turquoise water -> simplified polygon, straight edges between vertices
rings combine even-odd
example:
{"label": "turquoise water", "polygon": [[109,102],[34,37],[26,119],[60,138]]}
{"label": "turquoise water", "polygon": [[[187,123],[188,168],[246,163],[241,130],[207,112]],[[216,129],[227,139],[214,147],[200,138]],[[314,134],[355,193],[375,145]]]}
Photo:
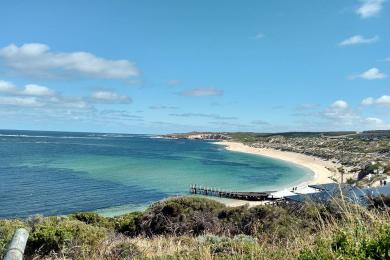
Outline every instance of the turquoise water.
{"label": "turquoise water", "polygon": [[24,217],[36,214],[50,215],[57,214],[67,214],[78,211],[96,211],[106,215],[120,214],[129,211],[142,209],[156,201],[171,196],[187,194],[189,185],[194,183],[226,189],[241,191],[255,191],[274,190],[293,185],[309,179],[312,175],[309,170],[283,161],[247,154],[227,151],[221,146],[210,142],[190,140],[167,140],[144,135],[131,135],[29,131],[12,131],[0,130],[0,137],[0,218],[11,217]]}

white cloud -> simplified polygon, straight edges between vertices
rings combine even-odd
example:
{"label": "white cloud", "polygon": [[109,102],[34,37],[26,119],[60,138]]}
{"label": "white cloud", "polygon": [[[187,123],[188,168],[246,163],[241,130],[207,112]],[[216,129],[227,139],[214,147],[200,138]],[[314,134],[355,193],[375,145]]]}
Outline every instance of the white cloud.
{"label": "white cloud", "polygon": [[92,97],[95,101],[113,103],[131,103],[131,98],[127,96],[120,95],[117,93],[112,91],[100,90],[99,91],[95,91],[92,95]]}
{"label": "white cloud", "polygon": [[350,79],[360,78],[364,79],[369,80],[383,79],[387,77],[387,75],[379,71],[379,69],[374,67],[360,74],[356,75],[350,77]]}
{"label": "white cloud", "polygon": [[335,109],[339,109],[342,110],[348,108],[348,105],[346,101],[342,100],[338,100],[334,102],[331,106],[331,108]]}
{"label": "white cloud", "polygon": [[375,103],[375,99],[371,97],[366,97],[368,98],[363,99],[361,103],[363,105],[371,105]]}
{"label": "white cloud", "polygon": [[48,100],[48,104],[49,106],[53,106],[59,108],[64,108],[79,109],[83,109],[90,108],[91,106],[89,103],[82,98],[80,97],[65,97],[59,96],[61,97],[55,97]]}
{"label": "white cloud", "polygon": [[[306,119],[303,123],[306,129],[308,127],[313,127],[318,130],[322,129],[321,131],[328,129],[333,131],[338,130],[356,130],[379,129],[383,129],[390,128],[390,125],[383,120],[379,118],[375,115],[371,115],[368,117],[364,116],[362,109],[359,107],[356,109],[352,108],[346,101],[342,100],[337,100],[321,112],[315,113],[305,115]],[[362,103],[369,105],[374,103],[376,101],[372,98],[366,98]],[[390,104],[390,95],[388,98],[389,106]],[[383,102],[383,97],[380,101]]]}
{"label": "white cloud", "polygon": [[11,82],[0,80],[0,93],[7,96],[0,96],[1,101],[0,105],[6,106],[33,107],[42,107],[56,109],[72,108],[76,109],[80,109],[89,108],[90,104],[85,100],[81,97],[66,97],[61,95],[55,91],[47,87],[34,84],[28,84],[22,87],[17,87]]}
{"label": "white cloud", "polygon": [[368,18],[377,15],[381,10],[383,6],[384,0],[362,0],[363,3],[355,12],[363,18]]}
{"label": "white cloud", "polygon": [[377,124],[382,125],[384,123],[383,120],[379,119],[380,118],[368,117],[370,118],[366,118],[365,121],[369,124]]}
{"label": "white cloud", "polygon": [[197,88],[181,92],[180,95],[185,96],[201,97],[208,96],[221,96],[223,95],[223,91],[222,90],[211,87],[207,87],[209,88]]}
{"label": "white cloud", "polygon": [[14,43],[0,49],[0,58],[6,66],[18,72],[38,77],[61,77],[66,76],[70,77],[79,76],[89,76],[99,78],[126,78],[139,75],[139,71],[134,64],[126,60],[112,60],[101,58],[87,52],[72,52],[68,53],[60,52],[51,52],[48,45],[37,43],[29,43],[18,47]]}
{"label": "white cloud", "polygon": [[364,125],[365,129],[388,129],[390,128],[390,124],[388,124],[383,120],[379,118],[373,117],[368,117],[361,120],[361,124]]}
{"label": "white cloud", "polygon": [[364,36],[358,35],[354,35],[356,36],[353,36],[344,40],[339,43],[340,46],[344,46],[360,44],[367,44],[377,42],[379,39],[378,35],[371,38],[365,38]]}
{"label": "white cloud", "polygon": [[354,124],[359,120],[361,119],[359,115],[354,111],[351,109],[349,109],[347,102],[343,100],[337,100],[329,107],[322,112],[320,114],[325,118],[331,121],[332,124],[339,125],[337,124],[350,126]]}
{"label": "white cloud", "polygon": [[390,61],[390,57],[386,57],[388,58],[385,58],[385,61]]}
{"label": "white cloud", "polygon": [[386,106],[390,106],[390,96],[388,95],[384,95],[378,98],[368,97],[362,100],[361,104],[364,105],[368,105],[366,106],[373,105]]}
{"label": "white cloud", "polygon": [[57,93],[56,92],[44,86],[40,86],[35,84],[28,84],[23,87],[16,87],[13,83],[6,81],[0,80],[0,93],[4,93],[18,95],[39,96],[53,96]]}
{"label": "white cloud", "polygon": [[52,90],[44,86],[41,86],[33,84],[27,84],[29,85],[25,85],[25,86],[21,93],[25,95],[38,96],[51,96],[55,95],[55,91]]}
{"label": "white cloud", "polygon": [[384,95],[382,96],[376,100],[376,104],[383,105],[390,105],[390,96],[386,95]]}
{"label": "white cloud", "polygon": [[0,96],[0,105],[14,106],[23,107],[39,107],[44,105],[44,104],[40,102],[34,97],[16,97],[10,96],[12,97],[6,96],[7,97]]}
{"label": "white cloud", "polygon": [[93,103],[116,104],[128,104],[132,102],[131,97],[120,95],[113,91],[103,90],[98,90],[92,93],[91,97],[64,96],[47,87],[34,84],[28,84],[23,87],[17,87],[11,82],[0,80],[0,92],[3,96],[0,95],[0,105],[4,106],[37,107],[48,110],[65,110],[69,109],[82,110],[94,110]]}
{"label": "white cloud", "polygon": [[13,83],[6,81],[0,80],[0,92],[7,93],[13,93],[18,90],[17,89],[16,87]]}

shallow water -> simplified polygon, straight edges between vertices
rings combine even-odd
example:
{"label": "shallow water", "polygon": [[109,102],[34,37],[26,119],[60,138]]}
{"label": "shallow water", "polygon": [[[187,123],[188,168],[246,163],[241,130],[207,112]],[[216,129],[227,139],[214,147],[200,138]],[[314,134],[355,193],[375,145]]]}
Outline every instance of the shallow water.
{"label": "shallow water", "polygon": [[189,185],[193,183],[226,189],[241,191],[255,191],[274,190],[293,185],[309,179],[312,173],[307,169],[279,160],[247,154],[227,151],[220,146],[207,141],[160,139],[145,135],[132,135],[28,131],[0,130],[0,218],[21,217],[37,214],[49,215],[66,214],[79,211],[97,211],[108,216],[144,208],[151,203],[170,196],[187,194]]}

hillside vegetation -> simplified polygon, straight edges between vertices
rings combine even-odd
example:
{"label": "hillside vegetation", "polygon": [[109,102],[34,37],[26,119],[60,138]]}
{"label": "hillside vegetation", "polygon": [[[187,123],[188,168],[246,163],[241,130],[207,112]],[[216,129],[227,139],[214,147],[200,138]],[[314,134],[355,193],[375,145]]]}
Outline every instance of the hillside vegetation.
{"label": "hillside vegetation", "polygon": [[144,212],[133,213],[111,218],[106,218],[90,212],[76,214],[64,217],[47,217],[37,216],[24,220],[0,220],[0,255],[4,255],[6,246],[16,228],[27,227],[30,231],[26,252],[27,259],[36,258],[108,259],[156,258],[165,259],[335,259],[390,259],[390,221],[388,208],[382,204],[384,198],[377,200],[376,206],[368,210],[355,205],[351,205],[341,200],[336,200],[326,205],[310,203],[296,205],[245,207],[229,208],[213,200],[190,197],[180,197],[156,203]]}
{"label": "hillside vegetation", "polygon": [[384,131],[366,131],[361,133],[349,132],[297,132],[266,134],[256,133],[229,133],[230,140],[241,142],[253,147],[260,148],[268,148],[299,153],[314,156],[337,163],[342,167],[338,169],[340,173],[348,174],[348,182],[363,186],[372,185],[382,180],[386,180],[390,175],[390,131],[382,130]]}

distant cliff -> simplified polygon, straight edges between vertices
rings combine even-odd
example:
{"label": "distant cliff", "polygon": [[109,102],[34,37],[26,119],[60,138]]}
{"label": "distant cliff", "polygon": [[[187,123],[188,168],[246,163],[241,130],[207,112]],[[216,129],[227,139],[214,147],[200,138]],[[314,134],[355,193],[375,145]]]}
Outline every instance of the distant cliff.
{"label": "distant cliff", "polygon": [[164,138],[177,139],[184,139],[203,140],[226,140],[231,138],[226,134],[228,133],[210,132],[190,132],[190,133],[170,134],[165,135],[161,136]]}

